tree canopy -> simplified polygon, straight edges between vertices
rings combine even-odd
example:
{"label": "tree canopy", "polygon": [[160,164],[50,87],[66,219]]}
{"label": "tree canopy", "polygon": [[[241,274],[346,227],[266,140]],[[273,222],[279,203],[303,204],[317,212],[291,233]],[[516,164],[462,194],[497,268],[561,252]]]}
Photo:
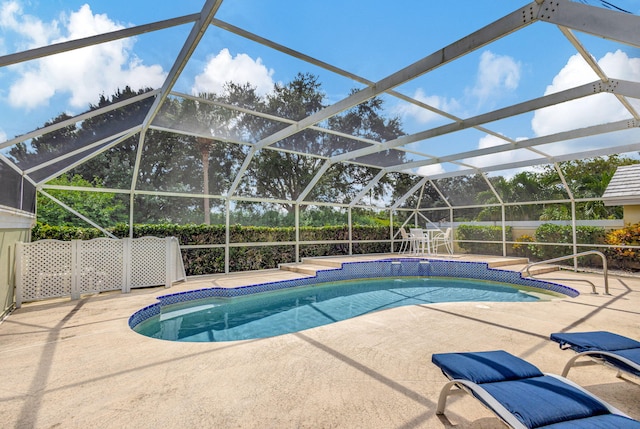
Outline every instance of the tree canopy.
{"label": "tree canopy", "polygon": [[[292,224],[296,200],[301,211],[313,211],[302,218],[301,223],[320,224],[345,219],[345,214],[313,203],[349,203],[381,170],[358,162],[326,164],[330,157],[369,146],[361,140],[390,141],[405,134],[400,118],[385,116],[383,99],[374,97],[343,112],[314,127],[307,128],[273,144],[259,145],[265,138],[295,122],[324,109],[328,103],[317,76],[300,72],[291,82],[275,84],[271,92],[261,96],[251,84],[227,83],[219,94],[209,93],[194,97],[173,95],[168,97],[141,142],[139,133],[126,133],[148,113],[154,97],[143,97],[149,90],[134,91],[127,87],[109,96],[102,95],[97,105],[91,105],[90,110],[103,109],[115,103],[138,98],[99,115],[74,123],[65,112],[42,126],[46,127],[65,121],[66,126],[14,146],[8,156],[23,169],[45,162],[35,176],[59,186],[125,190],[121,194],[84,192],[82,197],[75,191],[55,190],[51,192],[99,224],[106,226],[129,220],[128,191],[135,190],[133,223],[224,223],[225,197],[234,196],[232,220],[254,224]],[[454,177],[436,180],[437,189],[429,183],[419,194],[408,197],[405,207],[426,207],[485,205],[482,209],[459,209],[456,218],[472,220],[500,220],[502,215],[498,202],[512,203],[506,207],[507,220],[563,219],[571,216],[569,203],[549,203],[570,198],[555,166],[547,166],[540,170],[522,171],[509,178],[490,177],[491,187],[482,175]],[[559,167],[572,194],[577,198],[595,199],[576,204],[577,217],[583,219],[619,218],[622,214],[620,207],[607,207],[599,200],[618,166],[638,162],[632,158],[613,156],[560,163]],[[397,172],[384,175],[368,193],[369,200],[403,197],[421,177]],[[38,215],[51,224],[74,224],[75,217],[52,208],[53,202],[40,198]],[[399,165],[406,161],[405,151],[389,150],[375,155],[374,165]],[[120,141],[110,136],[115,132],[124,135]],[[360,223],[367,223],[364,215],[358,214]],[[65,159],[52,161],[63,154],[69,154]],[[534,201],[541,204],[511,204]]]}

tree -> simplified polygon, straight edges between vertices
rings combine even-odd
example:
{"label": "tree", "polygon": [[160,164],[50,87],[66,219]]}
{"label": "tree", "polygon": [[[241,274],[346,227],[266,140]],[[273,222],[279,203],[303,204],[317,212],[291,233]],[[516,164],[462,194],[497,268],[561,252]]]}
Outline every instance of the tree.
{"label": "tree", "polygon": [[[579,160],[568,161],[560,164],[560,169],[564,176],[568,186],[575,198],[593,198],[597,201],[577,202],[576,207],[576,217],[580,219],[597,219],[622,218],[622,209],[618,207],[608,207],[600,200],[618,166],[637,163],[638,161],[628,157],[617,155],[608,156]],[[561,181],[555,169],[548,166],[543,174],[548,182],[555,183],[561,186]]]}
{"label": "tree", "polygon": [[[556,199],[566,199],[566,194],[562,189],[558,188],[554,182],[550,182],[533,171],[521,171],[509,179],[500,176],[491,178],[491,183],[504,203],[546,201]],[[521,205],[510,205],[506,207],[507,220],[538,220],[545,207],[533,204],[523,204]],[[478,215],[479,220],[490,220],[494,221],[501,220],[501,208],[496,206],[484,207]],[[499,202],[492,190],[478,193],[478,204],[495,204]]]}
{"label": "tree", "polygon": [[[77,137],[77,127],[75,124],[63,127],[59,129],[34,138],[29,143],[21,142],[12,147],[9,153],[9,157],[19,166],[23,169],[27,169],[38,165],[78,148]],[[52,120],[45,123],[42,128],[45,128],[67,120],[71,118],[68,114],[62,113]]]}
{"label": "tree", "polygon": [[209,225],[211,217],[209,200],[210,188],[210,164],[214,164],[217,168],[218,174],[216,178],[216,183],[224,183],[223,179],[231,177],[232,170],[228,169],[220,169],[221,166],[233,167],[239,164],[239,160],[246,155],[239,144],[232,148],[227,146],[222,140],[240,140],[249,136],[247,123],[258,122],[242,110],[233,110],[223,105],[231,105],[250,110],[261,110],[263,102],[257,94],[255,88],[248,84],[242,85],[230,82],[224,85],[222,94],[200,94],[200,97],[212,103],[183,100],[183,115],[187,114],[196,129],[201,129],[204,135],[210,134],[215,138],[201,137],[196,137],[195,142],[201,157],[203,191],[204,223]]}
{"label": "tree", "polygon": [[[242,193],[256,192],[261,197],[293,201],[299,198],[329,157],[361,148],[363,144],[357,140],[309,129],[305,129],[279,142],[274,147],[302,152],[306,155],[283,151],[278,151],[267,148],[258,152],[249,166]],[[317,77],[310,74],[299,74],[287,85],[276,84],[273,93],[266,96],[265,113],[297,121],[315,113],[325,107],[325,96]],[[327,120],[327,127],[331,130],[384,142],[404,134],[397,118],[386,119],[382,114],[383,101],[375,97]],[[332,202],[347,200],[355,196],[355,188],[366,185],[377,174],[378,169],[343,163],[338,163],[329,168],[306,196],[304,200]],[[283,127],[282,123],[270,121],[258,121],[250,124],[252,133],[258,140],[277,131]],[[376,155],[379,162],[384,160],[383,164],[393,165],[403,163],[404,153],[396,150]],[[393,177],[385,177],[372,189],[376,197],[380,196]],[[287,212],[292,213],[294,209],[293,203],[280,203]]]}
{"label": "tree", "polygon": [[[126,212],[123,205],[118,201],[114,193],[72,191],[51,189],[46,191],[53,197],[61,201],[94,222],[102,226],[112,226],[126,221]],[[38,221],[45,224],[60,226],[76,226],[85,224],[85,222],[45,196],[39,195],[37,201],[37,211]],[[97,178],[90,182],[78,175],[73,176],[63,175],[49,182],[53,185],[70,186],[89,188],[102,188],[102,181]]]}
{"label": "tree", "polygon": [[[199,210],[204,223],[210,222],[210,195],[228,193],[252,145],[287,126],[287,122],[274,119],[269,116],[298,121],[326,107],[325,97],[317,76],[299,73],[290,83],[275,85],[271,93],[261,97],[250,84],[227,83],[220,94],[200,94],[200,99],[168,97],[153,121],[153,127],[145,131],[143,143],[137,134],[115,145],[107,138],[115,133],[125,131],[141,123],[153,102],[153,96],[34,138],[30,143],[16,145],[9,155],[24,166],[31,166],[76,150],[88,149],[42,170],[41,178],[46,178],[95,152],[102,152],[69,170],[70,177],[80,176],[88,183],[94,183],[94,177],[99,177],[101,186],[118,189],[187,194],[194,194],[193,198],[143,194],[135,197],[134,222],[191,221]],[[313,129],[305,129],[256,153],[234,191],[238,195],[278,200],[271,204],[264,204],[257,211],[239,203],[238,206],[254,210],[253,216],[260,216],[277,205],[292,216],[294,204],[329,157],[368,146],[358,140]],[[321,125],[336,131],[378,141],[388,141],[403,134],[399,120],[382,116],[382,99],[372,98],[326,121]],[[336,163],[308,193],[306,200],[331,201],[348,201],[376,175],[379,169],[354,164]],[[89,106],[91,111],[143,94],[149,89],[134,91],[126,87],[109,96],[101,95],[97,104]],[[392,165],[404,162],[404,151],[391,150],[370,157],[373,164]],[[395,183],[397,175],[386,175],[370,192],[377,198]],[[63,114],[44,126],[69,119],[69,115]]]}

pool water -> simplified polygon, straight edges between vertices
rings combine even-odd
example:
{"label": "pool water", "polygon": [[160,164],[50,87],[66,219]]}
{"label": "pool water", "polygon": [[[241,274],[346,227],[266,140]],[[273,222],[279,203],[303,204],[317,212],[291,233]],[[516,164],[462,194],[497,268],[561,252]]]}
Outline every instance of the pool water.
{"label": "pool water", "polygon": [[424,277],[404,277],[399,279],[390,278],[364,279],[326,283],[230,298],[210,298],[190,301],[162,307],[160,314],[149,318],[134,327],[135,331],[146,336],[166,340],[188,342],[208,342],[231,341],[270,337],[299,331],[344,320],[380,310],[409,305],[464,301],[519,302],[537,301],[541,298],[506,284],[479,280]]}

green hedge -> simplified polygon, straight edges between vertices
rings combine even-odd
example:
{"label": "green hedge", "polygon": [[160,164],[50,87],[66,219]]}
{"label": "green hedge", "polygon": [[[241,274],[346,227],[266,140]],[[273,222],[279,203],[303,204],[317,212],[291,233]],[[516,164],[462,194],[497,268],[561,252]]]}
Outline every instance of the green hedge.
{"label": "green hedge", "polygon": [[[458,245],[465,253],[484,255],[503,255],[503,247],[501,243],[487,243],[489,241],[497,241],[502,242],[503,238],[502,227],[496,226],[461,225],[456,228],[456,238],[459,240]],[[506,241],[512,241],[512,227],[506,226]],[[483,241],[485,243],[469,242],[464,242],[465,240],[476,241]]]}
{"label": "green hedge", "polygon": [[[167,224],[149,225],[143,224],[133,226],[133,238],[147,236],[164,237],[171,236],[176,237],[181,245],[224,245],[226,240],[225,225],[185,225]],[[274,268],[283,263],[295,262],[295,245],[278,245],[252,246],[235,246],[230,248],[229,261],[229,270],[233,272]],[[264,227],[232,225],[229,232],[231,243],[242,243],[291,242],[295,241],[295,227]],[[206,248],[202,249],[182,249],[182,255],[187,275],[197,275],[223,273],[225,257],[224,248]],[[65,240],[82,239],[86,240],[104,236],[98,229],[90,228],[60,227],[37,224],[32,231],[32,240],[52,239]],[[300,227],[300,241],[346,241],[349,237],[348,226]],[[349,243],[324,243],[320,244],[300,244],[300,257],[307,257],[349,255]],[[355,225],[352,229],[353,240],[389,240],[389,226],[363,226]],[[391,250],[388,242],[382,243],[353,243],[353,254],[376,253],[383,253]],[[129,225],[119,225],[107,230],[117,237],[122,238],[129,236]]]}
{"label": "green hedge", "polygon": [[32,241],[50,239],[66,241],[77,240],[88,240],[105,236],[96,228],[87,228],[63,226],[51,226],[39,223],[38,223],[32,228],[31,236]]}
{"label": "green hedge", "polygon": [[[536,229],[535,236],[535,241],[542,243],[565,243],[569,244],[573,243],[573,231],[570,225],[543,224]],[[539,244],[535,245],[529,245],[533,258],[541,261],[573,254],[573,246],[568,246],[548,245]],[[605,233],[604,228],[600,227],[582,226],[576,226],[576,238],[578,243],[584,243],[603,244],[605,241]],[[601,258],[596,255],[591,255],[579,259],[580,265],[593,266],[597,266],[601,265]],[[597,250],[597,247],[590,248],[582,246],[578,248],[578,252],[584,252],[590,250]],[[573,260],[569,260],[565,263],[571,264]]]}

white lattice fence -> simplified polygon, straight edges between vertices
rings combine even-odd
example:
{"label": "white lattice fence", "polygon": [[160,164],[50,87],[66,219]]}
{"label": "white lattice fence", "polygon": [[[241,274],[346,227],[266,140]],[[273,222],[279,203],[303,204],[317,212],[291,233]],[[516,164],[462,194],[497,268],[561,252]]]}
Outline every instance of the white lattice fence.
{"label": "white lattice fence", "polygon": [[16,300],[27,301],[65,296],[70,296],[72,292],[72,268],[75,264],[72,249],[72,242],[67,242],[55,240],[44,240],[27,244],[17,243],[16,260],[17,258],[16,280],[18,284],[28,285],[28,287],[18,287]]}
{"label": "white lattice fence", "polygon": [[166,251],[164,243],[164,239],[153,237],[142,237],[131,242],[131,275],[129,283],[131,288],[145,287],[160,284],[164,284],[166,280],[165,266],[167,265]]}
{"label": "white lattice fence", "polygon": [[70,297],[77,300],[83,294],[115,290],[129,292],[131,288],[164,285],[169,288],[173,282],[186,279],[184,268],[177,239],[173,237],[162,238],[152,237],[145,237],[136,239],[114,239],[100,238],[86,241],[82,240],[63,241],[53,240],[43,240],[32,243],[16,243],[16,306],[20,307],[22,302],[61,297]]}
{"label": "white lattice fence", "polygon": [[125,256],[125,240],[117,240],[105,238],[97,238],[99,239],[75,241],[77,256],[77,273],[79,277],[77,281],[80,294],[92,293],[122,289],[122,287],[126,282],[124,260]]}

